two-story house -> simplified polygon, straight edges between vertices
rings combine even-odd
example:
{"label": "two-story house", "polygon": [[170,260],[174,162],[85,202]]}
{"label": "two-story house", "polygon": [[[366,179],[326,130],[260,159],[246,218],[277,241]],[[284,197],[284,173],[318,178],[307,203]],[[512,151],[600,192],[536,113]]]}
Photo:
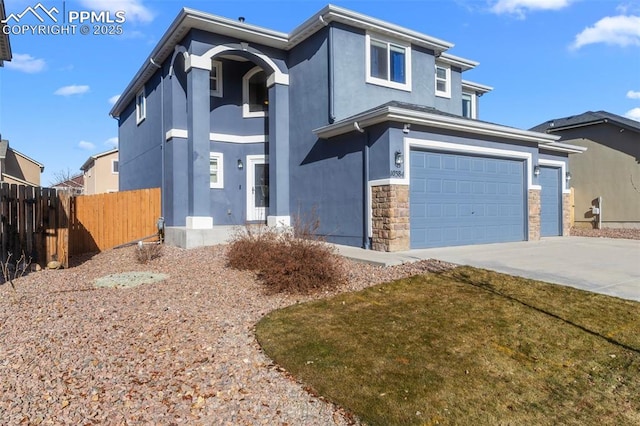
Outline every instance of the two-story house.
{"label": "two-story house", "polygon": [[640,228],[640,122],[605,111],[588,111],[583,113],[549,120],[531,129],[559,136],[562,142],[584,147],[588,150],[583,155],[572,156],[569,162],[572,176],[571,185],[574,190],[574,214],[576,227],[615,228]]}
{"label": "two-story house", "polygon": [[568,155],[583,149],[557,142],[557,136],[478,121],[479,97],[492,88],[462,79],[462,74],[479,63],[449,54],[452,43],[330,4],[287,34],[190,9],[183,8],[115,104],[110,114],[118,119],[120,148],[120,190],[161,187],[167,240],[188,247],[207,242],[207,235],[215,226],[265,221],[270,226],[291,225],[291,216],[317,214],[321,232],[332,242],[382,250],[402,250],[425,247],[539,239],[542,221],[547,235],[567,234],[568,197],[565,178]]}
{"label": "two-story house", "polygon": [[88,195],[117,192],[119,187],[119,154],[118,149],[114,149],[90,156],[81,167],[83,174],[83,194]]}

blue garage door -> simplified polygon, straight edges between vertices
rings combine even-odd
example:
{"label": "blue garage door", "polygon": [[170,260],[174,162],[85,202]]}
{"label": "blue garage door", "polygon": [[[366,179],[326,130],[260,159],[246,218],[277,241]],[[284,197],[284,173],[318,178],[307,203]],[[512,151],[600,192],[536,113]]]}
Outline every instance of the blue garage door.
{"label": "blue garage door", "polygon": [[561,182],[561,168],[540,166],[539,183],[541,187],[541,236],[558,236],[562,234],[561,217],[561,190],[560,186]]}
{"label": "blue garage door", "polygon": [[421,248],[514,241],[521,241],[525,239],[525,204],[524,161],[457,154],[412,150],[410,158],[410,228],[412,248]]}

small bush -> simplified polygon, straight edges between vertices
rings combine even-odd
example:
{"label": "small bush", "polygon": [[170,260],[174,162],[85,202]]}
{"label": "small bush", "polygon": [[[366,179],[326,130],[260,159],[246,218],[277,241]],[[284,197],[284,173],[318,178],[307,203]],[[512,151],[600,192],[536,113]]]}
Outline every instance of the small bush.
{"label": "small bush", "polygon": [[[334,248],[326,244],[321,238],[315,237],[309,232],[311,228],[301,228],[297,230],[279,232],[273,229],[263,227],[259,228],[246,227],[244,231],[239,233],[232,239],[227,254],[227,264],[235,269],[256,271],[260,279],[269,293],[300,293],[305,294],[317,292],[334,288],[345,280],[339,257],[335,253]],[[308,238],[297,237],[302,235]]]}
{"label": "small bush", "polygon": [[151,261],[162,256],[162,248],[161,244],[143,244],[139,243],[136,249],[136,254],[137,262],[141,264],[146,264]]}
{"label": "small bush", "polygon": [[228,266],[240,270],[245,270],[258,271],[264,268],[269,261],[270,254],[278,243],[279,235],[275,230],[263,226],[247,225],[243,228],[240,228],[231,239],[231,242],[228,250],[226,256]]}

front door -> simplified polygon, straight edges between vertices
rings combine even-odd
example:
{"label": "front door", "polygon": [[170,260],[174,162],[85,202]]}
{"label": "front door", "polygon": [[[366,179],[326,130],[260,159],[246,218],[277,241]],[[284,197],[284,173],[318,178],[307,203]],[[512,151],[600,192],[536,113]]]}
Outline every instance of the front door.
{"label": "front door", "polygon": [[265,221],[269,204],[269,170],[267,158],[263,155],[249,155],[247,159],[247,221]]}

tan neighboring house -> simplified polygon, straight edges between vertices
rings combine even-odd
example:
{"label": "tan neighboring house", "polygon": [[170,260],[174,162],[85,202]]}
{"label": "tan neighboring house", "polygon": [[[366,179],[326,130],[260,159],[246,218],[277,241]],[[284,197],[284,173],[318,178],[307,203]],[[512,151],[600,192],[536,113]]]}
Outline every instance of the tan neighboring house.
{"label": "tan neighboring house", "polygon": [[624,228],[640,228],[640,122],[603,111],[589,111],[579,115],[551,120],[531,129],[561,136],[560,142],[586,147],[587,151],[580,155],[569,157],[571,176],[570,184],[574,189],[574,204],[575,226],[580,227]]}
{"label": "tan neighboring house", "polygon": [[94,155],[88,158],[81,168],[84,176],[84,195],[89,195],[102,193],[117,192],[119,187],[119,177],[118,172],[119,168],[118,161],[118,148],[98,154]]}
{"label": "tan neighboring house", "polygon": [[41,178],[41,174],[44,170],[44,165],[17,151],[17,150],[10,148],[8,140],[0,140],[0,181],[15,184],[36,186],[40,186]]}

